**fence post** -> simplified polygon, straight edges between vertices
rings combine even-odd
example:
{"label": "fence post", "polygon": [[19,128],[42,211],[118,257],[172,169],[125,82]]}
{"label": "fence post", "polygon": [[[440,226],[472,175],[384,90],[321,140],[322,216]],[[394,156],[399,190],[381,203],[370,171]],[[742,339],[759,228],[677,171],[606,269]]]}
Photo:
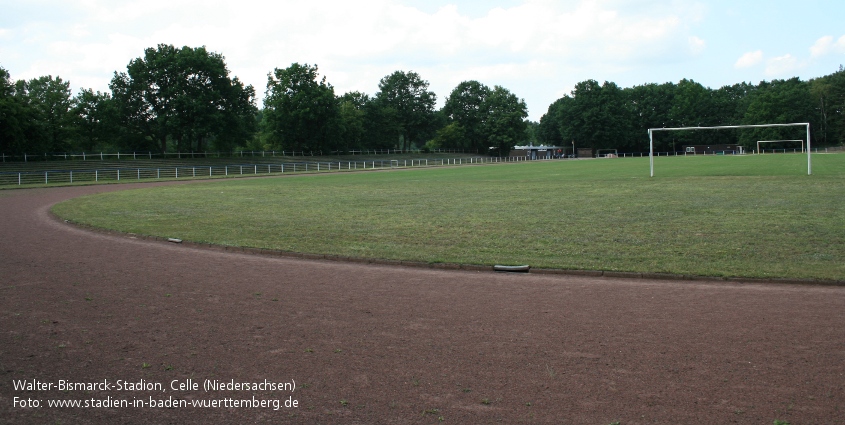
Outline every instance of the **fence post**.
{"label": "fence post", "polygon": [[178,167],[175,167],[175,178],[178,179]]}
{"label": "fence post", "polygon": [[121,180],[120,179],[120,171],[121,170],[117,169],[117,181]]}
{"label": "fence post", "polygon": [[70,174],[70,183],[74,182],[73,181],[73,172],[71,169]]}
{"label": "fence post", "polygon": [[45,184],[48,184],[48,173],[49,172],[45,171]]}
{"label": "fence post", "polygon": [[95,181],[98,182],[98,170],[95,170]]}

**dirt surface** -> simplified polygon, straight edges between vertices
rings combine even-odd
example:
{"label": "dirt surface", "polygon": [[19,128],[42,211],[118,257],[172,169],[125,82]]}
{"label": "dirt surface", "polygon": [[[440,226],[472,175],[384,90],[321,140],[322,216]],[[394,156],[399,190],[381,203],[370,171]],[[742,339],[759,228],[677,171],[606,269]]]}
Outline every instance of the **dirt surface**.
{"label": "dirt surface", "polygon": [[[508,423],[602,424],[682,423],[687,424],[772,424],[775,419],[797,424],[842,424],[845,419],[845,287],[646,280],[439,270],[251,255],[86,231],[53,219],[48,210],[52,204],[78,195],[138,187],[122,185],[0,191],[0,423],[140,423],[305,423],[309,424]],[[49,407],[56,400],[77,401],[105,407]],[[225,383],[224,389],[204,391],[205,380]],[[192,401],[215,402],[219,407],[190,407]],[[150,403],[175,403],[177,407],[150,407]],[[243,407],[264,400],[266,407]],[[281,383],[274,392],[267,383]]]}

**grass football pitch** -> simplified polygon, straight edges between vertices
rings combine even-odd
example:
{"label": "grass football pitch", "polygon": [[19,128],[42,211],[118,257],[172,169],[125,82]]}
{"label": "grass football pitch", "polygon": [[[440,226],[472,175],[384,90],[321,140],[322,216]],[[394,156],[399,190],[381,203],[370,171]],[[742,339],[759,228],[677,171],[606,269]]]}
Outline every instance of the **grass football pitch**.
{"label": "grass football pitch", "polygon": [[79,198],[56,205],[52,210],[61,217],[89,225],[139,234],[177,238],[189,241],[307,253],[437,263],[529,265],[540,268],[666,273],[707,276],[845,280],[845,154],[813,155],[813,175],[808,176],[806,155],[781,154],[775,155],[655,157],[655,177],[649,177],[648,158],[549,161],[359,173],[338,172],[315,175],[217,181],[122,191]]}

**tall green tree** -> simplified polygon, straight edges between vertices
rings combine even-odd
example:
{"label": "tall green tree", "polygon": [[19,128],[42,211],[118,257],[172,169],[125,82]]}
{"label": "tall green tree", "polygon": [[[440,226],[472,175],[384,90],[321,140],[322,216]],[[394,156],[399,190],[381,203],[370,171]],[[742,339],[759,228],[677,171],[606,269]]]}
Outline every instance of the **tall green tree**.
{"label": "tall green tree", "polygon": [[117,116],[114,109],[114,104],[109,93],[95,92],[91,89],[82,89],[74,99],[71,111],[73,115],[76,139],[73,148],[84,151],[105,150],[111,148],[120,147],[111,145],[114,139],[113,135],[119,131]]}
{"label": "tall green tree", "polygon": [[27,81],[18,83],[18,93],[23,95],[32,111],[34,116],[37,131],[32,134],[28,143],[30,147],[45,152],[66,152],[70,147],[70,142],[73,135],[73,123],[71,111],[72,96],[69,82],[64,81],[59,77],[43,76]]}
{"label": "tall green tree", "polygon": [[392,110],[389,114],[393,115],[399,132],[395,135],[400,142],[400,148],[404,150],[409,149],[415,144],[421,146],[434,129],[432,124],[435,122],[434,111],[436,96],[434,92],[428,90],[429,82],[423,79],[415,72],[397,71],[381,79],[376,97],[381,107]]}
{"label": "tall green tree", "polygon": [[340,114],[333,87],[327,82],[325,77],[319,80],[318,67],[304,64],[295,63],[284,69],[276,68],[268,77],[267,90],[264,102],[265,129],[269,132],[269,139],[272,144],[281,148],[302,151],[330,151],[336,148],[336,139],[338,135]]}
{"label": "tall green tree", "polygon": [[[442,111],[451,121],[460,125],[461,132],[450,131],[449,143],[457,146],[448,146],[452,148],[468,149],[478,152],[486,151],[487,145],[485,126],[490,114],[488,98],[492,91],[489,87],[474,80],[462,82],[452,91],[446,100]],[[456,134],[462,134],[465,140],[455,139]]]}
{"label": "tall green tree", "polygon": [[562,113],[562,109],[566,107],[565,103],[573,100],[569,95],[558,99],[549,106],[546,113],[541,117],[536,135],[539,143],[549,146],[561,146],[568,145],[568,140],[565,144],[561,131],[563,126],[560,121]]}
{"label": "tall green tree", "polygon": [[9,154],[22,154],[28,152],[37,152],[27,143],[36,133],[34,112],[22,94],[18,92],[18,87],[7,70],[0,66],[0,153]]}
{"label": "tall green tree", "polygon": [[357,91],[346,93],[338,98],[339,106],[340,121],[339,132],[340,148],[345,151],[360,150],[366,146],[367,126],[368,117],[366,107],[371,101],[368,95]]}
{"label": "tall green tree", "polygon": [[575,143],[577,147],[587,147],[597,149],[617,148],[624,143],[626,138],[630,136],[630,111],[626,106],[626,100],[623,92],[615,83],[607,82],[601,85],[596,80],[588,80],[576,84],[575,88],[571,93],[571,100],[562,102],[556,109],[558,116],[556,120],[560,126],[560,133],[564,142]]}
{"label": "tall green tree", "polygon": [[[676,86],[672,83],[648,84],[633,87],[624,91],[628,102],[629,118],[629,125],[625,139],[626,143],[617,147],[620,150],[632,152],[643,151],[648,148],[648,139],[646,130],[650,128],[672,127],[672,122],[670,116],[670,112]],[[660,150],[667,150],[672,147],[668,143],[656,146]]]}
{"label": "tall green tree", "polygon": [[193,48],[187,46],[180,48],[160,43],[156,48],[145,49],[144,56],[131,60],[125,73],[115,73],[110,85],[112,96],[117,103],[129,142],[137,144],[145,140],[153,141],[163,151],[168,150],[168,142],[172,140],[174,148],[204,150],[210,141],[218,140],[222,145],[244,144],[254,130],[254,116],[256,112],[253,86],[245,86],[236,78],[230,78],[223,56],[217,53],[207,51],[205,47]]}
{"label": "tall green tree", "polygon": [[[816,115],[809,84],[796,77],[788,80],[774,80],[770,82],[761,82],[757,89],[750,98],[743,119],[743,124],[762,124],[810,122]],[[781,128],[761,128],[742,131],[739,137],[740,142],[748,149],[756,148],[756,141],[763,140],[783,140],[802,139],[806,138],[806,131],[799,127],[785,127]]]}
{"label": "tall green tree", "polygon": [[524,101],[503,87],[496,85],[485,101],[484,109],[490,111],[484,126],[486,137],[490,147],[494,148],[500,156],[507,156],[513,147],[525,141],[527,137],[527,107]]}
{"label": "tall green tree", "polygon": [[845,145],[845,69],[841,65],[839,70],[832,74],[809,81],[812,100],[816,106],[816,113],[813,121],[818,124],[814,127],[813,146],[826,146]]}

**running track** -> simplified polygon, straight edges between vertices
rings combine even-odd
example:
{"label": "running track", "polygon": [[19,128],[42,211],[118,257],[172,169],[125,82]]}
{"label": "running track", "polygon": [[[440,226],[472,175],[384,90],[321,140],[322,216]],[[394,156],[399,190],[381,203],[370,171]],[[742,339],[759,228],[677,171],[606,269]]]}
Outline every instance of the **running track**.
{"label": "running track", "polygon": [[[49,215],[51,204],[85,194],[143,186],[139,184],[0,191],[0,423],[341,423],[461,423],[552,423],[559,424],[730,423],[771,424],[776,418],[795,424],[845,423],[845,288],[827,286],[643,280],[443,270],[252,255],[89,231],[68,225]],[[152,399],[189,403],[194,400],[297,400],[297,407],[168,407],[47,408],[47,400],[148,400]],[[207,380],[250,383],[295,381],[296,390],[172,391],[171,381],[203,383]],[[14,381],[111,383],[108,391],[15,390]],[[116,381],[162,385],[165,391],[117,391]],[[15,398],[41,400],[41,408],[14,406]]]}

